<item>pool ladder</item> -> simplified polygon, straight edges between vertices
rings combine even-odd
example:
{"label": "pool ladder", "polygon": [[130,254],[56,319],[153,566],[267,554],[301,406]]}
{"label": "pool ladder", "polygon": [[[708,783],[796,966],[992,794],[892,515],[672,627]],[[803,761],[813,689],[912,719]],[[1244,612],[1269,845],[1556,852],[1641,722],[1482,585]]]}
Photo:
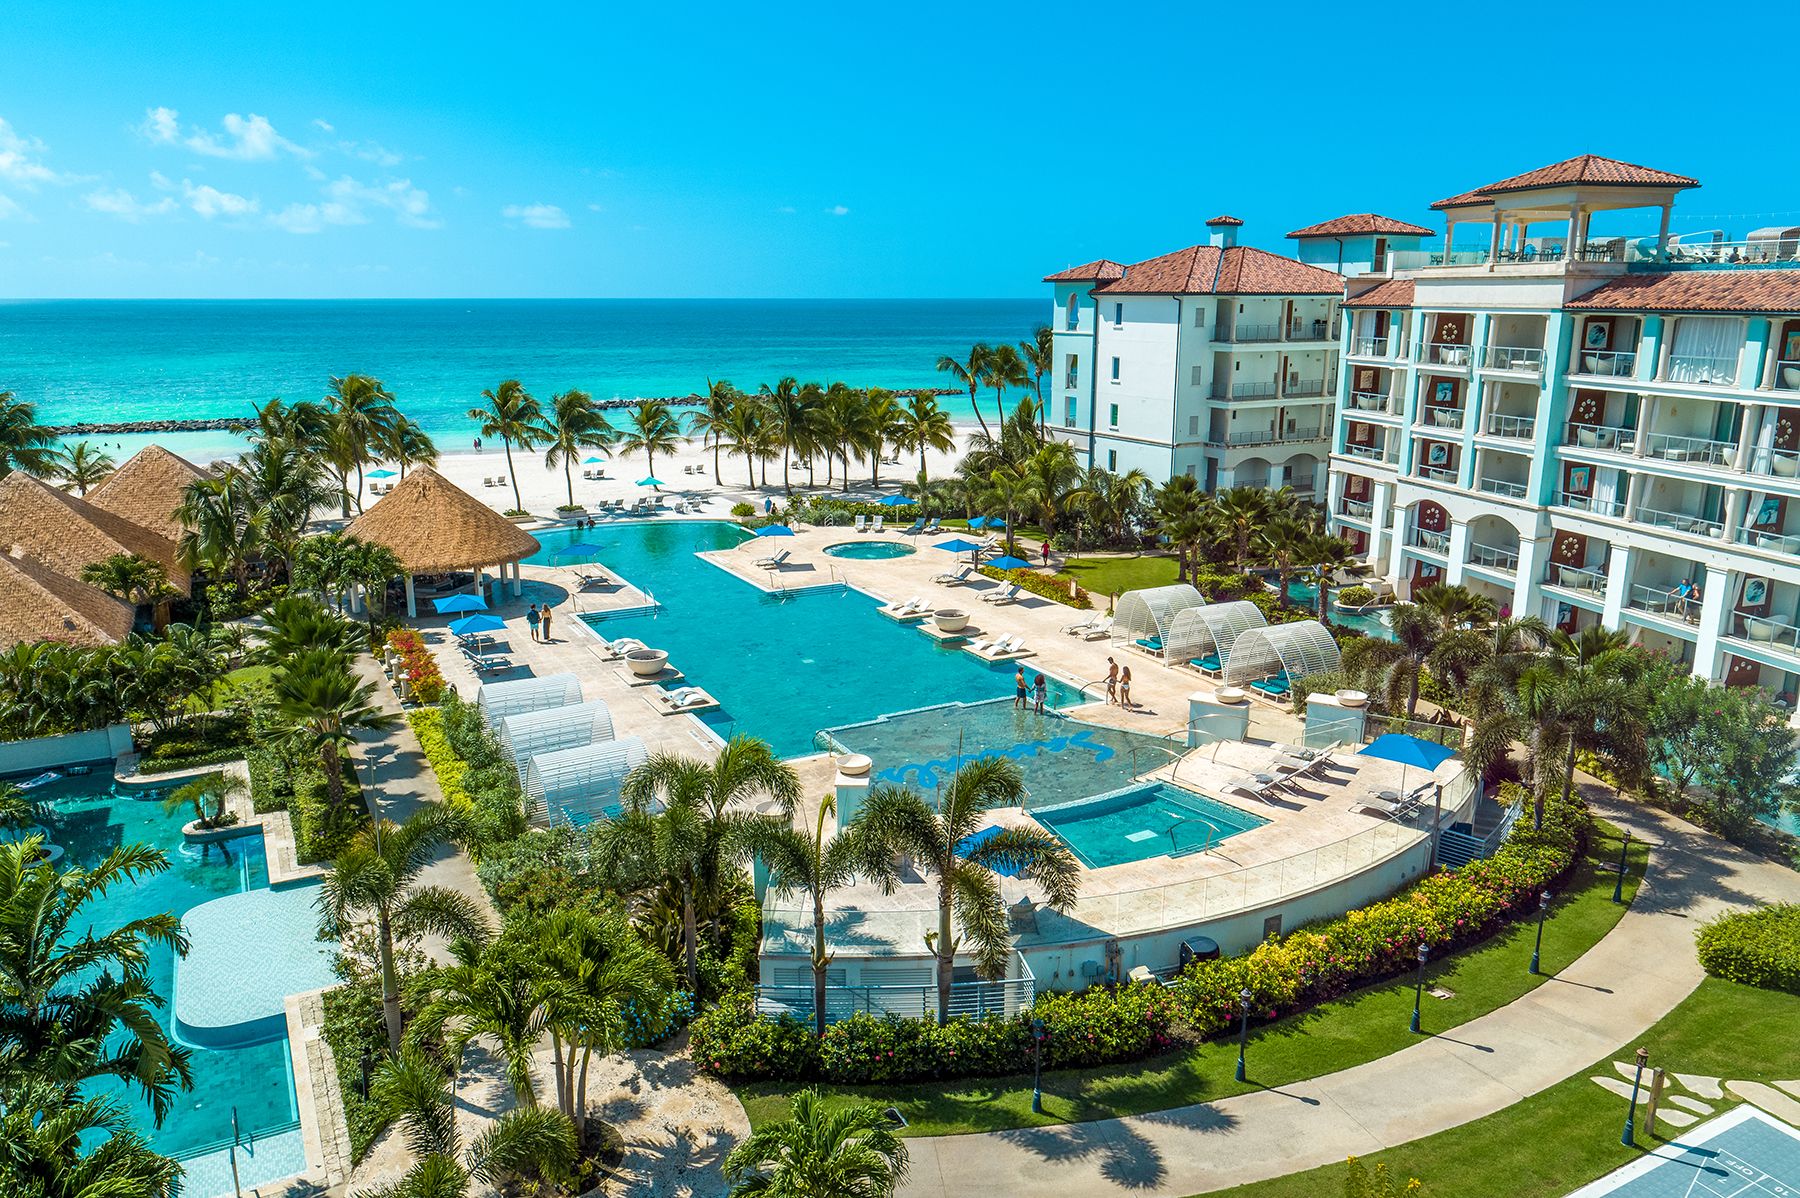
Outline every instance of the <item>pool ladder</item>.
{"label": "pool ladder", "polygon": [[1208,852],[1223,836],[1221,829],[1210,821],[1199,817],[1185,817],[1175,821],[1166,831],[1171,843],[1170,852],[1173,856],[1180,849],[1175,834],[1180,827],[1190,823],[1200,823],[1210,831],[1206,842],[1198,849],[1189,851]]}

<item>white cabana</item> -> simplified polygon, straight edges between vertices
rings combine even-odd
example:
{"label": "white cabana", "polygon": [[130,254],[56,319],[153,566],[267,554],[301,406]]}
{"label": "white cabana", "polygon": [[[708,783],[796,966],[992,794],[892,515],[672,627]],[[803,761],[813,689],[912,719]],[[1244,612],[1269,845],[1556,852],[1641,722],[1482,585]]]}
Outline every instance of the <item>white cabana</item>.
{"label": "white cabana", "polygon": [[1223,673],[1229,663],[1232,648],[1240,635],[1253,629],[1266,627],[1267,622],[1260,609],[1251,601],[1240,600],[1186,608],[1176,615],[1164,640],[1164,655],[1171,664],[1189,663],[1209,672]]}
{"label": "white cabana", "polygon": [[603,701],[595,700],[512,715],[501,720],[496,729],[496,737],[502,751],[515,766],[522,787],[525,782],[529,762],[535,755],[607,741],[614,739],[614,724],[608,707]]}
{"label": "white cabana", "polygon": [[1185,583],[1131,591],[1120,597],[1115,613],[1113,629],[1115,637],[1131,640],[1146,648],[1160,652],[1175,617],[1184,610],[1205,605],[1205,600],[1193,586]]}
{"label": "white cabana", "polygon": [[563,822],[581,827],[597,819],[618,814],[621,786],[626,776],[649,757],[643,739],[634,736],[538,754],[529,760],[524,786],[528,819],[541,826]]}
{"label": "white cabana", "polygon": [[497,728],[500,721],[513,715],[581,703],[582,695],[580,681],[573,672],[537,677],[531,677],[483,684],[478,691],[476,702],[490,728]]}
{"label": "white cabana", "polygon": [[1246,630],[1233,644],[1224,679],[1229,684],[1248,684],[1270,696],[1285,695],[1291,685],[1310,675],[1340,669],[1341,658],[1336,642],[1327,628],[1315,619]]}

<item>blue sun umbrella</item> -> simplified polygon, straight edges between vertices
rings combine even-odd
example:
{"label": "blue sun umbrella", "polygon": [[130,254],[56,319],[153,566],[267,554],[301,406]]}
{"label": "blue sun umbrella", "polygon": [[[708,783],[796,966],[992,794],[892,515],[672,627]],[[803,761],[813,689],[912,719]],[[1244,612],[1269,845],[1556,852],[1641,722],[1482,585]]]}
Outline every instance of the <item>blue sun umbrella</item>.
{"label": "blue sun umbrella", "polygon": [[990,567],[1006,570],[1025,568],[1030,568],[1032,563],[1018,557],[1010,555],[1003,555],[992,559],[986,564]]}
{"label": "blue sun umbrella", "polygon": [[468,616],[450,623],[449,630],[458,637],[472,636],[483,633],[503,630],[506,624],[500,617],[486,613],[482,613]]}
{"label": "blue sun umbrella", "polygon": [[434,605],[438,614],[453,614],[486,611],[489,605],[480,595],[461,593],[446,598],[433,600]]}
{"label": "blue sun umbrella", "polygon": [[890,494],[876,501],[879,505],[890,507],[904,506],[911,505],[914,501],[904,496],[896,494]]}
{"label": "blue sun umbrella", "polygon": [[1455,754],[1455,750],[1443,745],[1407,734],[1389,733],[1381,735],[1361,750],[1358,754],[1400,763],[1403,767],[1400,794],[1403,800],[1407,794],[1405,769],[1411,767],[1430,772]]}
{"label": "blue sun umbrella", "polygon": [[662,481],[652,476],[638,480],[636,484],[641,487],[659,487],[663,485]]}
{"label": "blue sun umbrella", "polygon": [[564,547],[557,551],[554,556],[556,559],[586,557],[592,557],[602,552],[602,547],[592,543],[578,542]]}
{"label": "blue sun umbrella", "polygon": [[1006,527],[1006,522],[1003,518],[995,516],[978,516],[968,521],[969,527],[973,529],[987,528],[992,529],[1002,529]]}
{"label": "blue sun umbrella", "polygon": [[759,538],[764,537],[790,537],[796,535],[790,527],[780,524],[773,524],[754,530],[754,536]]}
{"label": "blue sun umbrella", "polygon": [[396,471],[384,468],[368,472],[367,478],[376,479],[392,477],[396,476]]}
{"label": "blue sun umbrella", "polygon": [[979,544],[962,538],[956,538],[949,541],[934,544],[935,549],[956,553],[976,550],[982,547]]}
{"label": "blue sun umbrella", "polygon": [[588,457],[584,460],[584,464],[593,464],[602,463],[607,460],[604,456],[598,455]]}

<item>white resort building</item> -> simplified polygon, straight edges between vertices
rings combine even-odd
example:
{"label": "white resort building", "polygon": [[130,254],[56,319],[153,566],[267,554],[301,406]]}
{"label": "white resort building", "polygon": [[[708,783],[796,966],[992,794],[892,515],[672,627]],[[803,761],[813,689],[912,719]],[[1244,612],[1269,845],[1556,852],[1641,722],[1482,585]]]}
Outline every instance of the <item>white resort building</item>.
{"label": "white resort building", "polygon": [[1197,478],[1206,490],[1241,485],[1291,488],[1308,497],[1321,492],[1337,375],[1339,302],[1343,287],[1336,254],[1362,248],[1360,242],[1301,231],[1304,261],[1237,244],[1240,220],[1222,215],[1208,221],[1209,242],[1129,265],[1103,259],[1046,276],[1054,288],[1055,384],[1048,421],[1053,432],[1076,446],[1085,463],[1120,471],[1140,469],[1157,482],[1181,473]]}
{"label": "white resort building", "polygon": [[[1800,228],[1764,228],[1733,241],[1720,231],[1671,232],[1676,195],[1699,184],[1690,177],[1585,155],[1441,200],[1448,227],[1440,250],[1395,252],[1349,280],[1329,496],[1331,522],[1404,597],[1441,580],[1486,592],[1513,614],[1535,614],[1568,631],[1599,623],[1691,664],[1694,674],[1739,685],[1761,685],[1792,705],[1800,680],[1800,514],[1788,510],[1800,496]],[[1458,245],[1457,227],[1479,226],[1480,244]]]}

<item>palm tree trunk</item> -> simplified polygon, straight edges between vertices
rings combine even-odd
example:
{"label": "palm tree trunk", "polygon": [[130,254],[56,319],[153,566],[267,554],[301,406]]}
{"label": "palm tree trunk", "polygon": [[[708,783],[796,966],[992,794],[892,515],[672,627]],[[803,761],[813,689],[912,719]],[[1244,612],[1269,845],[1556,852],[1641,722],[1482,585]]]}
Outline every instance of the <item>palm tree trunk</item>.
{"label": "palm tree trunk", "polygon": [[826,1013],[827,969],[828,962],[825,931],[823,893],[821,889],[814,891],[813,899],[814,913],[815,943],[813,958],[815,1021],[817,1035],[822,1038],[826,1032],[827,1022]]}
{"label": "palm tree trunk", "polygon": [[365,484],[364,471],[363,464],[359,461],[357,465],[358,489],[356,497],[356,505],[359,513],[363,511],[362,499],[362,495]]}
{"label": "palm tree trunk", "polygon": [[947,1024],[949,1018],[951,991],[954,972],[954,943],[952,939],[952,910],[950,894],[947,883],[940,881],[939,894],[939,925],[935,951],[937,963],[938,1017],[939,1026]]}
{"label": "palm tree trunk", "polygon": [[553,1058],[553,1073],[555,1080],[556,1098],[558,1107],[565,1115],[569,1114],[569,1094],[564,1062],[563,1043],[560,1035],[553,1033],[551,1039]]}
{"label": "palm tree trunk", "polygon": [[969,388],[969,392],[972,408],[981,426],[984,437],[991,440],[992,434],[979,407],[977,385],[972,381]]}
{"label": "palm tree trunk", "polygon": [[334,809],[341,807],[344,799],[344,790],[341,767],[341,761],[335,744],[328,743],[321,748],[321,767],[326,776],[328,797],[331,805]]}
{"label": "palm tree trunk", "polygon": [[790,476],[790,458],[791,446],[784,446],[782,453],[783,465],[783,484],[785,493],[791,500],[792,494],[792,486]]}
{"label": "palm tree trunk", "polygon": [[1571,730],[1566,757],[1562,791],[1562,800],[1566,806],[1571,795],[1576,764],[1576,738]]}
{"label": "palm tree trunk", "polygon": [[683,888],[682,909],[682,918],[686,974],[690,990],[697,991],[697,948],[698,932],[692,885]]}
{"label": "palm tree trunk", "polygon": [[575,1108],[570,1115],[575,1124],[578,1143],[586,1144],[586,1124],[585,1113],[587,1105],[588,1072],[593,1050],[590,1046],[584,1046],[579,1071],[579,1080],[575,1088]]}
{"label": "palm tree trunk", "polygon": [[996,387],[996,405],[998,426],[1004,430],[1006,420],[1003,403],[1003,388]]}
{"label": "palm tree trunk", "polygon": [[568,490],[568,504],[570,508],[574,507],[572,482],[572,474],[569,459],[565,456],[565,480]]}
{"label": "palm tree trunk", "polygon": [[401,1049],[403,1023],[398,979],[394,961],[393,934],[387,906],[383,904],[377,907],[383,1011],[391,1054],[397,1056]]}
{"label": "palm tree trunk", "polygon": [[1406,708],[1408,721],[1412,720],[1416,711],[1416,704],[1418,699],[1422,666],[1415,663],[1409,674],[1408,696]]}
{"label": "palm tree trunk", "polygon": [[510,439],[503,435],[503,444],[508,465],[509,480],[515,495],[515,510],[522,510],[523,506],[516,478],[510,446]]}

